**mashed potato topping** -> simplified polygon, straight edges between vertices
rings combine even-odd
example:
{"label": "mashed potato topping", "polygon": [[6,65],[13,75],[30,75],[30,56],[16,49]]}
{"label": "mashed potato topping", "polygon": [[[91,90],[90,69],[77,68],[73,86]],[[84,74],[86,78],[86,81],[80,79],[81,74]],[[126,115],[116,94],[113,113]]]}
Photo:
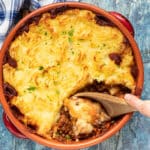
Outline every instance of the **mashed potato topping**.
{"label": "mashed potato topping", "polygon": [[[131,72],[131,67],[134,63],[131,47],[124,42],[125,38],[116,26],[102,26],[96,23],[95,14],[90,11],[76,9],[72,9],[64,12],[53,19],[50,13],[44,13],[38,23],[39,24],[33,23],[29,25],[29,32],[24,32],[15,38],[9,49],[10,56],[17,61],[17,66],[15,69],[7,63],[3,66],[3,74],[4,82],[7,82],[13,86],[19,94],[10,100],[10,104],[16,106],[24,116],[21,121],[26,125],[31,124],[37,126],[37,133],[47,138],[52,127],[57,121],[60,115],[60,109],[66,99],[74,93],[88,84],[92,84],[95,80],[98,82],[103,82],[107,85],[122,85],[128,88],[132,91],[135,87],[135,82]],[[112,53],[116,53],[121,55],[121,61],[119,65],[108,56]],[[78,122],[82,122],[80,116]],[[93,128],[89,125],[90,131]]]}

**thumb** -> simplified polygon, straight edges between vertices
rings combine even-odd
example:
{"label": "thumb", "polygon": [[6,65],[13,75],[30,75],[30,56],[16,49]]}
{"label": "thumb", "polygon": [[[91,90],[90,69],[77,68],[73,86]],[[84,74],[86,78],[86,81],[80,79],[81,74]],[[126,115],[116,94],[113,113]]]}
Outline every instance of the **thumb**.
{"label": "thumb", "polygon": [[150,117],[150,101],[143,101],[137,97],[131,94],[125,94],[125,96],[124,97],[128,104],[134,108],[142,114],[148,117]]}

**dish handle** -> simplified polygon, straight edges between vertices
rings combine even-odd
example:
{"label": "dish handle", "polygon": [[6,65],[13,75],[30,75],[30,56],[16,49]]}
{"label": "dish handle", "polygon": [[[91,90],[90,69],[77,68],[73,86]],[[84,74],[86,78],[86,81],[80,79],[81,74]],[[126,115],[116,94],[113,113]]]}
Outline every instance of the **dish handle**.
{"label": "dish handle", "polygon": [[134,32],[135,34],[134,29],[131,23],[126,17],[119,13],[114,11],[110,11],[109,13],[113,16],[117,18],[128,30],[132,35],[133,36],[134,36]]}
{"label": "dish handle", "polygon": [[8,130],[8,131],[14,135],[19,138],[26,139],[28,138],[20,132],[12,123],[9,119],[5,112],[3,112],[3,120],[4,124]]}

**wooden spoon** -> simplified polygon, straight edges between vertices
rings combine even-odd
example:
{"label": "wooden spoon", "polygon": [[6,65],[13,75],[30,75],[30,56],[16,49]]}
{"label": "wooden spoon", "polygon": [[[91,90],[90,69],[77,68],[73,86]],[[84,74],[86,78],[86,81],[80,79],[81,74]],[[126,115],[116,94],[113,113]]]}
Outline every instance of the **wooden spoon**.
{"label": "wooden spoon", "polygon": [[117,96],[112,96],[108,94],[101,93],[95,92],[80,92],[82,93],[78,93],[73,96],[79,97],[83,97],[92,99],[101,103],[105,110],[108,115],[113,118],[114,117],[116,117],[127,113],[136,111],[135,109],[128,105],[126,101],[122,98],[116,97]]}

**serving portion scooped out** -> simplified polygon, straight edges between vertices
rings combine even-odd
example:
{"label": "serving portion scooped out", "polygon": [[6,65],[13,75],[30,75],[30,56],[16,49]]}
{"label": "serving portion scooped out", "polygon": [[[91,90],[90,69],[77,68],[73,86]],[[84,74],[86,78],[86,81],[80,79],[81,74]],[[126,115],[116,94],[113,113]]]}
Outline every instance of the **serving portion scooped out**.
{"label": "serving portion scooped out", "polygon": [[[138,73],[131,47],[128,41],[120,30],[112,23],[107,19],[88,10],[73,8],[75,9],[63,7],[63,11],[59,9],[52,10],[39,16],[36,16],[22,27],[17,33],[9,48],[5,54],[3,68],[3,86],[6,97],[12,111],[18,120],[22,122],[30,131],[43,137],[49,139],[54,139],[65,142],[78,141],[89,137],[102,135],[116,122],[110,119],[108,115],[104,111],[100,104],[86,99],[75,99],[71,96],[80,91],[93,91],[106,93],[120,97],[125,93],[134,93],[136,85],[136,76]],[[103,122],[103,117],[109,118],[107,122]]]}

